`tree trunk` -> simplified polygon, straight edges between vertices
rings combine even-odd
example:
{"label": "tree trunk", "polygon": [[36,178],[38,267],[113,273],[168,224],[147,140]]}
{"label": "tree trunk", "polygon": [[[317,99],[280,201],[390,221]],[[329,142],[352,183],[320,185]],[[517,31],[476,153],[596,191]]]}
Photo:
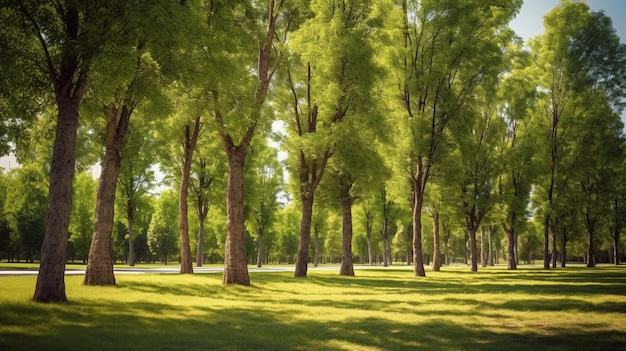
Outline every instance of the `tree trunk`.
{"label": "tree trunk", "polygon": [[302,198],[302,213],[300,229],[299,244],[294,277],[307,277],[308,259],[308,249],[310,240],[310,236],[312,216],[314,199],[312,193],[311,196]]}
{"label": "tree trunk", "polygon": [[440,271],[441,265],[440,239],[439,226],[439,213],[435,211],[433,218],[434,230],[433,228],[434,240],[433,267],[433,271]]}
{"label": "tree trunk", "polygon": [[341,200],[342,204],[342,258],[340,270],[340,275],[354,276],[353,260],[352,253],[352,229],[352,214],[351,210],[352,206],[351,200],[346,197]]}
{"label": "tree trunk", "polygon": [[512,226],[511,228],[507,228],[503,222],[502,227],[505,232],[507,236],[508,242],[507,252],[508,260],[508,270],[517,270],[517,256],[515,250],[515,228]]}
{"label": "tree trunk", "polygon": [[587,232],[588,250],[587,254],[588,256],[587,267],[592,268],[590,267],[595,267],[596,263],[595,262],[595,251],[594,242],[593,231],[588,229]]}
{"label": "tree trunk", "polygon": [[550,250],[549,246],[550,238],[550,231],[549,233],[550,225],[550,217],[546,216],[543,223],[543,269],[550,269]]}
{"label": "tree trunk", "polygon": [[189,274],[193,273],[193,260],[191,252],[189,236],[188,213],[188,199],[189,181],[194,151],[201,126],[200,125],[200,117],[196,115],[193,132],[191,133],[189,123],[185,127],[185,133],[183,143],[184,161],[180,184],[179,199],[179,229],[181,256],[181,261],[180,274]]}
{"label": "tree trunk", "polygon": [[621,254],[619,246],[620,245],[619,236],[619,231],[617,235],[614,234],[613,237],[613,246],[614,260],[614,264],[616,265],[620,265],[621,258],[620,256]]}
{"label": "tree trunk", "polygon": [[470,246],[470,251],[471,271],[474,272],[478,271],[477,266],[478,268],[478,262],[477,264],[478,259],[477,254],[476,232],[476,228],[472,226],[471,225],[469,229],[468,227],[469,234]]}
{"label": "tree trunk", "polygon": [[199,216],[199,226],[198,239],[196,255],[196,266],[198,267],[202,267],[204,262],[204,239],[205,229],[204,220],[206,219],[201,216]]}
{"label": "tree trunk", "polygon": [[319,229],[318,225],[314,225],[314,247],[315,245],[314,252],[314,267],[317,267],[319,263],[320,240],[319,239]]}
{"label": "tree trunk", "polygon": [[63,302],[67,301],[64,278],[67,247],[69,236],[68,232],[70,217],[72,197],[72,181],[74,176],[76,135],[78,124],[78,113],[80,97],[73,102],[71,98],[61,96],[57,92],[58,116],[50,172],[47,218],[45,235],[41,250],[40,267],[33,299],[37,302]]}
{"label": "tree trunk", "polygon": [[244,233],[245,229],[244,220],[244,172],[246,148],[242,146],[227,149],[228,163],[227,202],[227,236],[225,246],[225,265],[223,279],[223,284],[236,284],[249,286],[250,282],[244,248]]}
{"label": "tree trunk", "polygon": [[483,225],[481,228],[480,245],[480,258],[482,268],[487,266],[487,252],[485,246],[486,246],[485,235],[486,229]]}
{"label": "tree trunk", "polygon": [[257,236],[257,266],[258,268],[262,267],[263,261],[263,233],[264,231],[262,227],[258,229]]}
{"label": "tree trunk", "polygon": [[422,245],[422,229],[421,216],[423,201],[423,197],[421,179],[421,172],[418,172],[418,178],[413,178],[414,197],[413,214],[413,257],[414,275],[424,277],[426,276],[424,268]]}
{"label": "tree trunk", "polygon": [[94,224],[94,230],[89,253],[88,263],[83,283],[85,285],[115,285],[113,265],[112,232],[113,234],[115,198],[123,147],[127,139],[129,120],[133,110],[126,105],[122,105],[121,112],[113,103],[108,106],[108,117],[106,135],[105,156],[103,161],[97,193]]}
{"label": "tree trunk", "polygon": [[551,259],[552,265],[551,263],[552,268],[557,268],[558,251],[557,250],[557,237],[555,228],[551,228],[551,232],[552,240],[551,244],[552,248],[551,249],[552,253],[551,255]]}
{"label": "tree trunk", "polygon": [[493,238],[494,227],[489,225],[488,237],[488,248],[489,248],[487,260],[489,266],[494,266],[494,257]]}
{"label": "tree trunk", "polygon": [[129,266],[133,267],[135,264],[134,246],[133,239],[133,224],[132,220],[129,220],[128,233],[129,237],[128,238],[129,249],[128,256],[128,260]]}
{"label": "tree trunk", "polygon": [[384,267],[388,267],[389,263],[388,240],[388,220],[386,217],[383,221],[382,235],[383,239],[383,265]]}
{"label": "tree trunk", "polygon": [[374,264],[373,259],[372,244],[371,237],[372,239],[373,222],[373,218],[372,212],[368,210],[366,213],[366,228],[368,257],[368,262],[369,266]]}

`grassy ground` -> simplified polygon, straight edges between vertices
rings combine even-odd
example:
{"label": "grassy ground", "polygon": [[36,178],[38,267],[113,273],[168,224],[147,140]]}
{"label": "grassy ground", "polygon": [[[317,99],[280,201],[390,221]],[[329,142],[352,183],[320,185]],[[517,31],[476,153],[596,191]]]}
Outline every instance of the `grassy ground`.
{"label": "grassy ground", "polygon": [[0,350],[365,350],[626,350],[626,267],[604,267],[589,270],[581,267],[545,271],[537,268],[523,268],[513,272],[497,267],[470,274],[466,267],[444,268],[443,273],[428,272],[428,278],[417,278],[407,269],[356,270],[357,277],[339,277],[336,271],[310,271],[307,279],[292,279],[292,273],[251,273],[252,287],[222,286],[220,274],[117,275],[117,287],[86,287],[81,285],[82,276],[67,276],[66,281],[69,303],[46,305],[30,302],[36,278],[32,276],[0,277]]}

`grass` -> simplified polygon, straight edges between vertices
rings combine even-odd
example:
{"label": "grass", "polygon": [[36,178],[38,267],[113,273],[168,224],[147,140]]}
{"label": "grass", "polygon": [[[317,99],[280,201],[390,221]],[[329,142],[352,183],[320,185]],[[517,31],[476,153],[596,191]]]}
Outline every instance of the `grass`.
{"label": "grass", "polygon": [[82,276],[67,276],[66,284],[69,303],[47,305],[30,302],[36,280],[34,276],[0,277],[0,350],[364,350],[526,350],[539,349],[562,350],[626,350],[626,267],[603,266],[595,269],[577,267],[548,271],[531,267],[510,271],[500,267],[484,269],[476,273],[468,272],[466,267],[446,268],[441,272],[428,272],[428,278],[415,278],[410,270],[394,268],[356,271],[357,277],[339,277],[336,271],[310,271],[307,279],[294,279],[291,273],[251,273],[252,287],[222,286],[220,274],[177,275],[173,274],[117,275],[117,287],[86,287],[81,285]]}

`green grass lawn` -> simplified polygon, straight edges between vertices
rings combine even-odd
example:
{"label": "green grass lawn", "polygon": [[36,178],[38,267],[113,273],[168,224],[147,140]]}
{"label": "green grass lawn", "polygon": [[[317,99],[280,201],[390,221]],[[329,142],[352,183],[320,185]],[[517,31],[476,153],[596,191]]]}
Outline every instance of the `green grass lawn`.
{"label": "green grass lawn", "polygon": [[82,276],[67,276],[66,281],[69,303],[44,305],[31,302],[36,276],[0,277],[0,350],[335,350],[626,350],[626,267],[603,266],[593,269],[578,267],[548,271],[536,268],[523,268],[511,272],[501,267],[483,269],[477,273],[468,272],[467,267],[444,268],[442,272],[427,272],[427,278],[415,278],[409,269],[356,270],[357,277],[341,277],[334,271],[310,271],[307,279],[294,279],[291,273],[251,273],[252,287],[222,286],[220,274],[177,275],[173,274],[117,275],[117,287],[82,287]]}

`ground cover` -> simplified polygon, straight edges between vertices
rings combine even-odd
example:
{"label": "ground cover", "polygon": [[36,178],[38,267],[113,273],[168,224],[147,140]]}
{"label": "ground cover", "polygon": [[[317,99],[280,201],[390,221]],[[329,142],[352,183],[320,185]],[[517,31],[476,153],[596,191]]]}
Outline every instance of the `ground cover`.
{"label": "ground cover", "polygon": [[293,273],[251,272],[252,287],[222,286],[220,274],[177,275],[173,274],[117,275],[117,287],[87,287],[81,285],[82,276],[67,276],[66,281],[69,303],[47,305],[30,302],[36,278],[32,276],[0,277],[0,350],[322,350],[524,350],[539,349],[562,350],[626,350],[626,268],[603,266],[595,269],[576,267],[547,271],[536,268],[522,268],[513,272],[501,267],[482,269],[472,274],[466,267],[446,268],[441,272],[428,272],[427,278],[415,278],[410,270],[394,268],[356,271],[357,277],[338,276],[336,271],[310,271],[307,279],[292,278]]}

